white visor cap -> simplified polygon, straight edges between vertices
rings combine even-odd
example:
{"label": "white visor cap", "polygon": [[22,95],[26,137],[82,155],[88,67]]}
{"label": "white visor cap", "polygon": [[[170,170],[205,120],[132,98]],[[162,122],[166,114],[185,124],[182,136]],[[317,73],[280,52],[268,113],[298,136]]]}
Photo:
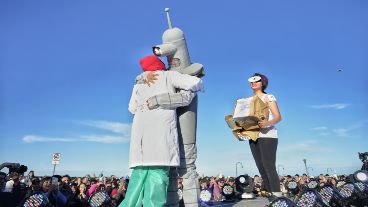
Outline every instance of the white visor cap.
{"label": "white visor cap", "polygon": [[252,83],[255,82],[259,81],[260,79],[261,81],[261,77],[259,76],[253,76],[249,78],[248,81]]}

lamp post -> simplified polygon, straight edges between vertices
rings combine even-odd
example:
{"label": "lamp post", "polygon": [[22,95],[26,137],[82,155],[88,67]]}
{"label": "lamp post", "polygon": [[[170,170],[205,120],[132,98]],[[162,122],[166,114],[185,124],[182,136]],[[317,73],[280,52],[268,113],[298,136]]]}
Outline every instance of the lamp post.
{"label": "lamp post", "polygon": [[237,168],[238,164],[240,164],[242,169],[243,167],[243,166],[241,162],[237,162],[236,165],[236,178],[237,176]]}
{"label": "lamp post", "polygon": [[281,166],[283,171],[284,170],[284,166],[280,164],[277,166],[277,174],[280,175],[279,170],[279,169]]}
{"label": "lamp post", "polygon": [[309,177],[309,175],[308,168],[306,163],[306,159],[304,157],[303,161],[304,163],[307,176]]}

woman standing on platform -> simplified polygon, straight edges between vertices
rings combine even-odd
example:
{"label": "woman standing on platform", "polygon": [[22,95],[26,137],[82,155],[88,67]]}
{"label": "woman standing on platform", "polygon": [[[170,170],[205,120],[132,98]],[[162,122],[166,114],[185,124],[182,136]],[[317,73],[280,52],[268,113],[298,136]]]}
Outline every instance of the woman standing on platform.
{"label": "woman standing on platform", "polygon": [[269,116],[268,120],[263,120],[258,122],[260,129],[259,137],[256,141],[250,140],[249,143],[251,151],[256,163],[256,165],[261,175],[263,182],[263,187],[275,197],[280,197],[282,194],[280,190],[280,183],[278,175],[276,169],[276,154],[278,142],[278,137],[277,130],[275,126],[281,119],[281,115],[279,111],[275,96],[271,94],[267,94],[265,91],[268,85],[268,79],[266,76],[256,72],[253,76],[248,79],[250,86],[253,91],[253,95],[257,95],[264,103],[266,103],[269,109]]}

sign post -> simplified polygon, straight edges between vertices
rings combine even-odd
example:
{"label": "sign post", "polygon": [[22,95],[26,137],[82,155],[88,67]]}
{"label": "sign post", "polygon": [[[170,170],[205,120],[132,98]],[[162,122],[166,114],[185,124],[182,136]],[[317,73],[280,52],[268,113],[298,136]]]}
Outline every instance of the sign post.
{"label": "sign post", "polygon": [[59,164],[61,156],[61,153],[53,153],[52,157],[53,171],[52,175],[55,175],[55,169],[57,164]]}

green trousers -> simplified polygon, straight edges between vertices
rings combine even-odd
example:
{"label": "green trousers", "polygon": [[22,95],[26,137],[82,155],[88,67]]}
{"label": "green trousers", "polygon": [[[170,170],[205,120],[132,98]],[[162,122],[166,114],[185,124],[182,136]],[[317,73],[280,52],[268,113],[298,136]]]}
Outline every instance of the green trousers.
{"label": "green trousers", "polygon": [[134,168],[132,174],[130,178],[128,187],[126,195],[123,201],[118,207],[142,207],[142,200],[144,207],[161,207],[165,205],[167,194],[167,190],[169,179],[169,166],[140,166]]}

